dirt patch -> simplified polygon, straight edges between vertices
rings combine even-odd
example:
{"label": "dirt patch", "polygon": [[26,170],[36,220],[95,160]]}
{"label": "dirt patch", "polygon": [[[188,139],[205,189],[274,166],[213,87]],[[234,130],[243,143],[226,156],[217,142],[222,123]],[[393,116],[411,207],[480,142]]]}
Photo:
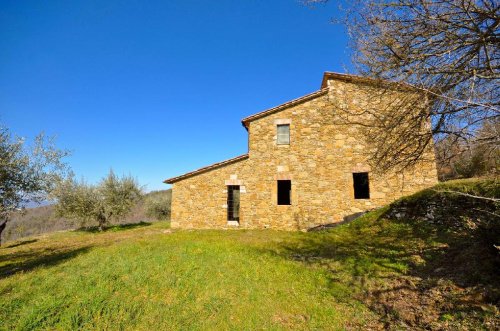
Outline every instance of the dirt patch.
{"label": "dirt patch", "polygon": [[490,303],[484,293],[488,291],[484,288],[462,288],[449,281],[442,280],[434,281],[427,281],[413,277],[394,279],[387,283],[388,287],[368,292],[363,300],[370,308],[382,316],[386,329],[410,328],[420,330],[455,330],[469,327],[473,329],[477,327],[479,319],[483,327],[488,330],[496,330],[500,328],[498,308]]}

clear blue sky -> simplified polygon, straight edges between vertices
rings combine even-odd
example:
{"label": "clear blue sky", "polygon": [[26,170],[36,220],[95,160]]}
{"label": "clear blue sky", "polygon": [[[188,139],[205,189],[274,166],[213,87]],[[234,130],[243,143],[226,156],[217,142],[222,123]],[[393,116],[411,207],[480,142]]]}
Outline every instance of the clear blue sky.
{"label": "clear blue sky", "polygon": [[31,139],[41,131],[57,136],[58,147],[72,149],[72,155],[68,160],[76,175],[95,182],[113,168],[117,174],[133,174],[148,190],[167,189],[164,179],[247,152],[247,134],[239,122],[244,117],[317,90],[324,71],[344,72],[350,68],[347,34],[341,26],[329,22],[339,14],[335,1],[311,8],[296,0],[141,1],[126,1],[38,1],[3,0],[0,4],[0,121],[18,135]]}

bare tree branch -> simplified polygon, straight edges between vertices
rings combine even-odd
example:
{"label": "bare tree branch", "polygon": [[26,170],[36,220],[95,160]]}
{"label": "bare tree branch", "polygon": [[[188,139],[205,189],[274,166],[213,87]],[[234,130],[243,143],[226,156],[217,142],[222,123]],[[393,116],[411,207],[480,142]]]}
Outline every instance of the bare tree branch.
{"label": "bare tree branch", "polygon": [[[346,16],[343,22],[348,29],[354,62],[359,73],[371,77],[409,85],[419,92],[396,101],[383,110],[392,117],[380,116],[375,107],[368,111],[372,116],[361,121],[343,107],[339,107],[338,112],[344,111],[345,115],[339,115],[345,122],[362,123],[371,138],[377,138],[378,151],[374,152],[372,160],[381,169],[410,167],[424,157],[433,140],[440,141],[447,136],[462,137],[464,141],[473,141],[484,123],[500,116],[500,2],[492,0],[352,0],[345,11]],[[422,107],[423,98],[428,98],[427,110],[408,111],[408,109]],[[432,135],[423,134],[427,123],[431,123]],[[306,2],[312,4],[327,1],[311,0]],[[491,139],[491,145],[498,144],[498,140]]]}
{"label": "bare tree branch", "polygon": [[446,190],[434,190],[435,192],[440,193],[445,193],[459,195],[468,197],[476,199],[491,201],[496,202],[500,202],[500,199],[496,198],[485,197],[483,196],[479,196],[468,194],[463,192]]}

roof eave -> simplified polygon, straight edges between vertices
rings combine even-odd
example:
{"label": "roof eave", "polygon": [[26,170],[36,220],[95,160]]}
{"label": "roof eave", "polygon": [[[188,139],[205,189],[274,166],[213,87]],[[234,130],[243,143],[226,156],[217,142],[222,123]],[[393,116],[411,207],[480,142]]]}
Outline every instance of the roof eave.
{"label": "roof eave", "polygon": [[419,90],[415,86],[402,82],[398,82],[357,75],[332,72],[325,72],[322,81],[321,88],[327,88],[327,81],[331,79],[339,80],[348,82],[364,84],[379,86],[388,86],[392,88],[400,89],[405,90]]}
{"label": "roof eave", "polygon": [[248,159],[249,155],[248,154],[244,154],[239,156],[207,166],[198,169],[184,174],[179,176],[174,177],[164,180],[163,183],[168,184],[173,184],[181,180],[201,174],[211,170],[217,169],[217,168],[232,164],[243,160]]}
{"label": "roof eave", "polygon": [[310,100],[323,95],[327,93],[329,89],[325,88],[311,93],[295,99],[277,106],[263,111],[245,118],[241,121],[243,126],[248,130],[248,124],[253,121],[270,115],[296,105]]}

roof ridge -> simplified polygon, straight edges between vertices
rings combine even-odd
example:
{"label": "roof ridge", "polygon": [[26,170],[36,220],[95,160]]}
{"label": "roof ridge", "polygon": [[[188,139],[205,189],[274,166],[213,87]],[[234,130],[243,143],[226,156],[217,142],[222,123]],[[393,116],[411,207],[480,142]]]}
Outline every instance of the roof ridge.
{"label": "roof ridge", "polygon": [[415,89],[415,87],[410,84],[402,82],[398,82],[385,79],[365,76],[353,74],[333,72],[326,71],[323,76],[321,88],[326,88],[326,81],[330,78],[334,78],[342,80],[360,83],[373,84],[380,84],[391,85],[402,88],[408,88]]}

